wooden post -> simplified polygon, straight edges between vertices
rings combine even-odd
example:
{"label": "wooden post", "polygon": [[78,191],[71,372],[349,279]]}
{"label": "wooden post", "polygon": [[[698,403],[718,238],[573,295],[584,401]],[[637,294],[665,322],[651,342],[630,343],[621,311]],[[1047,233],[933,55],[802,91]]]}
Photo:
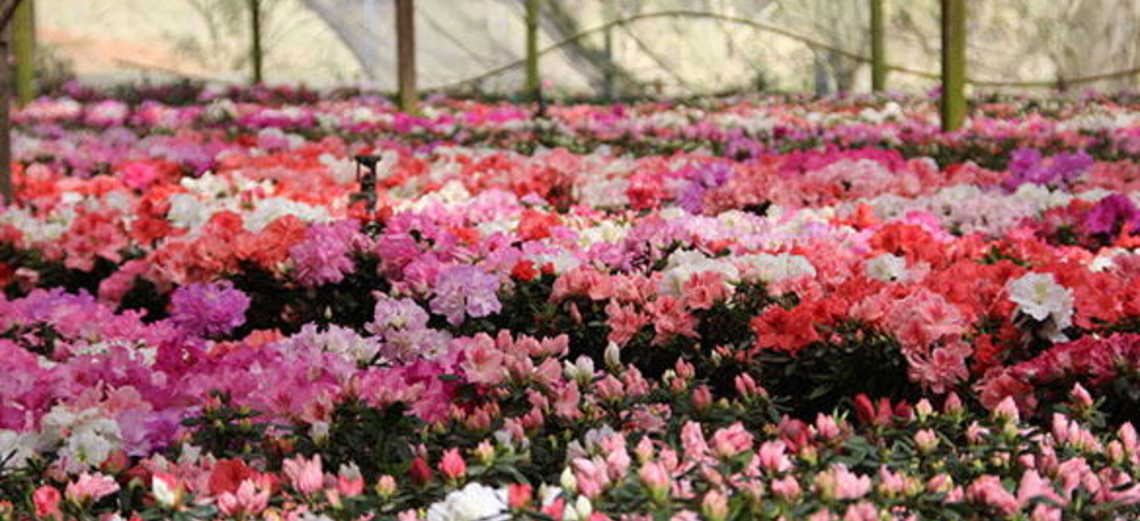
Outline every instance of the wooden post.
{"label": "wooden post", "polygon": [[14,189],[11,174],[12,157],[11,152],[11,124],[9,111],[12,95],[12,74],[9,62],[10,41],[11,37],[10,24],[15,15],[16,10],[20,7],[21,0],[10,0],[2,3],[3,7],[0,17],[0,195],[5,205],[11,205],[15,203]]}
{"label": "wooden post", "polygon": [[34,2],[30,0],[24,0],[17,8],[13,21],[13,50],[15,57],[16,73],[16,93],[18,106],[24,107],[34,99],[35,50],[35,33]]}
{"label": "wooden post", "polygon": [[942,24],[942,84],[941,111],[942,127],[944,131],[952,131],[961,128],[965,119],[967,106],[965,95],[966,73],[966,0],[942,0],[941,16]]}
{"label": "wooden post", "polygon": [[416,81],[414,11],[414,0],[396,0],[397,65],[398,70],[399,100],[400,111],[411,114],[415,112],[417,100]]}
{"label": "wooden post", "polygon": [[11,68],[8,61],[10,32],[7,27],[0,26],[0,194],[5,205],[10,205],[15,202],[11,168],[11,124],[9,110],[12,94],[11,90],[12,80]]}
{"label": "wooden post", "polygon": [[886,53],[884,23],[884,0],[870,0],[871,28],[872,81],[872,91],[878,93],[886,89],[887,76],[888,72],[886,65]]}
{"label": "wooden post", "polygon": [[255,85],[264,82],[263,69],[262,24],[261,0],[249,0],[250,17],[251,25],[251,47],[250,54],[252,70],[252,81]]}

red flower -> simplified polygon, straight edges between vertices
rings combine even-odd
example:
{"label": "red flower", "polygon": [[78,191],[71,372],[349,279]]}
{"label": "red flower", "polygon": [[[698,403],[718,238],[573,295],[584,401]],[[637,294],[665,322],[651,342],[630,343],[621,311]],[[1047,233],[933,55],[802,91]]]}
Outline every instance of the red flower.
{"label": "red flower", "polygon": [[536,270],[533,262],[528,260],[522,260],[515,264],[511,271],[511,276],[515,279],[521,282],[529,282],[535,279],[538,275],[538,271]]}
{"label": "red flower", "polygon": [[223,459],[218,461],[215,465],[209,480],[209,488],[211,495],[216,496],[226,493],[236,493],[241,483],[247,479],[251,479],[257,474],[254,470],[247,466],[243,460],[239,458],[232,459]]}
{"label": "red flower", "polygon": [[546,213],[531,209],[525,209],[522,215],[518,227],[518,235],[522,240],[531,241],[540,240],[551,236],[550,228],[558,225],[562,222],[557,215]]}
{"label": "red flower", "polygon": [[752,319],[751,326],[756,336],[756,347],[762,349],[771,348],[790,353],[794,353],[807,346],[822,339],[813,326],[811,307],[805,303],[789,311],[780,306],[770,306],[760,315]]}

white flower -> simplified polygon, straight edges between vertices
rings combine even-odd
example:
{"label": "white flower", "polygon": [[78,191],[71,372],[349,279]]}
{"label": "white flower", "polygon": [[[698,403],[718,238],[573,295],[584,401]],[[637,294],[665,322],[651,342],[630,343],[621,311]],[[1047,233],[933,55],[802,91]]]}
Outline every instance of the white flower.
{"label": "white flower", "polygon": [[444,500],[431,506],[427,513],[427,521],[505,521],[511,517],[508,513],[507,494],[504,489],[496,490],[478,483],[471,483],[461,490],[452,492],[446,496]]}
{"label": "white flower", "polygon": [[583,355],[578,358],[574,364],[569,361],[564,361],[564,374],[567,379],[588,382],[593,376],[595,372],[595,366],[593,361],[590,357]]}
{"label": "white flower", "polygon": [[605,220],[595,226],[582,230],[579,235],[579,244],[583,247],[587,248],[596,244],[605,243],[616,244],[622,242],[628,234],[630,226],[618,224],[611,220]]}
{"label": "white flower", "polygon": [[576,187],[578,199],[583,205],[595,208],[623,208],[629,204],[627,193],[629,182],[625,179],[620,177],[611,180],[599,179],[581,183]]}
{"label": "white flower", "polygon": [[484,221],[475,226],[482,237],[489,237],[497,233],[508,234],[513,231],[518,229],[519,220],[515,219],[507,219],[502,218]]}
{"label": "white flower", "polygon": [[579,267],[582,263],[571,251],[563,249],[559,251],[532,255],[531,259],[537,267],[541,267],[548,263],[552,265],[555,273],[560,274],[565,273]]}
{"label": "white flower", "polygon": [[34,448],[35,442],[32,433],[21,433],[9,430],[0,430],[0,469],[14,469],[23,468],[29,458],[35,456],[36,452]]}
{"label": "white flower", "polygon": [[193,230],[197,229],[208,221],[213,214],[214,209],[212,205],[200,201],[192,194],[181,193],[170,196],[169,201],[171,206],[167,213],[168,218],[174,226]]}
{"label": "white flower", "polygon": [[777,255],[765,254],[755,254],[742,256],[737,259],[742,265],[744,273],[742,279],[749,282],[754,282],[758,281],[766,283],[778,282],[795,279],[806,276],[813,277],[817,274],[809,260],[802,256],[782,253]]}
{"label": "white flower", "polygon": [[886,282],[900,281],[905,279],[907,275],[906,264],[905,258],[900,257],[887,253],[885,253],[866,262],[865,267],[866,274],[870,278]]}
{"label": "white flower", "polygon": [[1073,296],[1070,290],[1058,284],[1051,273],[1028,273],[1010,284],[1010,300],[1018,305],[1019,311],[1039,322],[1048,322],[1040,333],[1051,340],[1056,341],[1065,339],[1061,331],[1070,326],[1073,314]]}
{"label": "white flower", "polygon": [[723,277],[726,284],[732,284],[738,282],[741,277],[739,269],[730,261],[726,259],[711,259],[699,251],[683,250],[678,250],[669,257],[659,285],[660,292],[667,295],[679,296],[683,294],[683,287],[691,278],[695,274],[710,272],[720,273]]}
{"label": "white flower", "polygon": [[117,423],[112,419],[102,416],[103,412],[97,409],[87,409],[75,413],[62,406],[57,406],[44,417],[41,440],[47,449],[61,442],[58,456],[69,464],[66,470],[75,472],[102,465],[113,451],[121,447],[122,439],[120,429]]}
{"label": "white flower", "polygon": [[245,216],[243,222],[244,228],[248,231],[256,233],[261,231],[272,222],[281,217],[292,215],[305,222],[326,222],[332,220],[326,208],[309,205],[282,198],[268,198],[258,202],[255,210]]}
{"label": "white flower", "polygon": [[112,452],[119,446],[120,442],[118,426],[111,420],[104,419],[85,424],[73,431],[59,454],[70,462],[80,465],[84,468],[98,466],[105,462]]}

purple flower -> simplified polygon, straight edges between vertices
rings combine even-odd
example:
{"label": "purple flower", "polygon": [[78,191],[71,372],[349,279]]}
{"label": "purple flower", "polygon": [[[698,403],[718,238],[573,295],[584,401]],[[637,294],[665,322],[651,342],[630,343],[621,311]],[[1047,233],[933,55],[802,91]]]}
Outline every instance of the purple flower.
{"label": "purple flower", "polygon": [[1023,148],[1011,152],[1008,168],[1009,174],[1002,182],[1002,187],[1011,192],[1016,190],[1022,184],[1029,183],[1046,186],[1067,186],[1075,181],[1093,165],[1094,160],[1084,149],[1073,153],[1061,153],[1045,158],[1039,150]]}
{"label": "purple flower", "polygon": [[227,334],[245,322],[245,313],[250,305],[250,298],[239,290],[234,288],[230,280],[209,284],[192,284],[178,288],[173,294],[171,302],[172,310],[170,320],[177,326],[192,335],[209,337]]}
{"label": "purple flower", "polygon": [[1084,231],[1089,234],[1097,234],[1112,235],[1118,232],[1118,226],[1129,226],[1134,230],[1140,226],[1140,211],[1128,197],[1120,194],[1113,194],[1102,199],[1086,214],[1081,226]]}
{"label": "purple flower", "polygon": [[488,316],[501,310],[501,304],[496,296],[500,285],[498,278],[473,266],[465,265],[455,265],[441,272],[436,283],[435,296],[430,303],[432,312],[446,316],[449,323],[456,326],[464,322],[465,314],[475,318]]}
{"label": "purple flower", "polygon": [[677,205],[694,214],[701,214],[704,205],[703,200],[705,194],[708,190],[721,187],[731,178],[732,172],[731,166],[726,163],[715,163],[707,165],[700,165],[703,167],[693,167],[686,172],[689,182],[679,193],[676,200]]}

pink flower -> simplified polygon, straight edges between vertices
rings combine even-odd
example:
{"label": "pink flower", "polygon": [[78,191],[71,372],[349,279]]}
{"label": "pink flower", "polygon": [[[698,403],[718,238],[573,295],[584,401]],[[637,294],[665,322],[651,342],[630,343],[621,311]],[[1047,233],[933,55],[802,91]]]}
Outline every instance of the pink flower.
{"label": "pink flower", "polygon": [[724,282],[724,277],[720,272],[706,271],[694,274],[683,285],[683,293],[685,301],[689,308],[702,310],[711,309],[716,302],[725,300],[731,296],[731,288]]}
{"label": "pink flower", "polygon": [[783,472],[791,469],[792,464],[786,452],[786,445],[782,440],[764,442],[760,447],[758,455],[761,467],[770,473]]}
{"label": "pink flower", "polygon": [[324,479],[320,455],[316,455],[310,460],[306,460],[303,456],[299,455],[294,458],[283,461],[283,470],[294,489],[306,495],[311,494],[322,489]]}
{"label": "pink flower", "polygon": [[728,500],[726,495],[718,490],[714,489],[707,492],[702,501],[701,508],[704,518],[710,521],[722,521],[727,518],[729,511]]}
{"label": "pink flower", "polygon": [[770,485],[773,494],[780,499],[787,501],[792,501],[799,497],[802,492],[800,485],[794,476],[789,475],[779,479],[773,480]]}
{"label": "pink flower", "polygon": [[569,384],[561,386],[556,395],[554,406],[555,413],[559,416],[566,419],[577,419],[583,414],[579,408],[579,404],[581,400],[581,394],[577,382],[569,382]]}
{"label": "pink flower", "polygon": [[731,458],[746,451],[751,449],[753,441],[752,435],[745,430],[744,426],[740,423],[736,423],[730,427],[718,430],[713,436],[711,444],[716,455],[722,458]]}
{"label": "pink flower", "polygon": [[843,521],[877,521],[880,519],[878,509],[871,503],[864,501],[849,506],[844,514]]}
{"label": "pink flower", "polygon": [[691,396],[691,403],[696,410],[704,410],[711,406],[713,400],[710,389],[707,385],[699,385],[693,392]]}
{"label": "pink flower", "polygon": [[610,329],[607,340],[621,346],[625,345],[637,335],[639,331],[650,322],[650,316],[637,311],[633,305],[622,305],[612,300],[605,308],[607,315],[607,325]]}
{"label": "pink flower", "polygon": [[995,408],[993,412],[994,416],[998,418],[1001,418],[1010,423],[1018,423],[1020,419],[1018,408],[1013,396],[1006,396]]}
{"label": "pink flower", "polygon": [[707,457],[709,448],[702,431],[700,424],[689,421],[682,427],[681,436],[681,440],[685,455],[689,459],[696,461],[700,461]]}
{"label": "pink flower", "polygon": [[1017,494],[1017,500],[1022,507],[1027,506],[1032,499],[1039,498],[1046,499],[1060,505],[1066,505],[1068,502],[1055,491],[1050,482],[1044,479],[1034,470],[1029,470],[1023,473],[1019,486]]}
{"label": "pink flower", "polygon": [[767,396],[767,392],[757,384],[753,378],[748,373],[743,373],[735,377],[734,382],[735,388],[740,395],[745,398],[748,398],[756,396]]}
{"label": "pink flower", "polygon": [[604,469],[593,461],[585,458],[578,458],[573,461],[578,490],[584,497],[593,498],[600,494],[605,486],[609,483],[608,477]]}
{"label": "pink flower", "polygon": [[439,469],[448,479],[457,480],[461,478],[466,474],[467,468],[465,461],[459,453],[458,449],[453,448],[445,451],[442,458]]}
{"label": "pink flower", "polygon": [[986,475],[977,479],[967,488],[966,497],[972,502],[987,505],[995,508],[1004,515],[1009,516],[1017,513],[1020,509],[1019,503],[1016,497],[1002,486],[1000,479],[996,476]]}
{"label": "pink flower", "polygon": [[478,335],[465,351],[465,358],[462,367],[469,381],[476,383],[492,385],[501,383],[506,375],[503,363],[505,358],[502,352],[488,335]]}
{"label": "pink flower", "polygon": [[60,513],[59,506],[61,499],[61,495],[57,488],[45,485],[38,488],[33,494],[33,500],[36,516],[41,518],[48,517],[59,517]]}
{"label": "pink flower", "polygon": [[347,497],[354,497],[362,494],[365,486],[364,479],[360,472],[359,468],[354,464],[344,465],[342,464],[339,470],[337,478],[337,490],[340,495]]}
{"label": "pink flower", "polygon": [[68,484],[66,488],[66,496],[68,500],[77,503],[85,503],[89,501],[93,502],[118,491],[120,487],[112,478],[98,474],[91,475],[85,472],[80,475],[76,481]]}
{"label": "pink flower", "polygon": [[867,476],[860,476],[849,471],[845,465],[835,464],[825,471],[817,475],[815,483],[818,492],[826,499],[837,499],[842,500],[859,499],[868,493],[871,488],[871,479]]}
{"label": "pink flower", "polygon": [[685,311],[679,299],[669,296],[661,297],[647,305],[646,309],[652,317],[654,327],[656,334],[653,340],[653,345],[660,345],[665,343],[676,336],[682,336],[693,338],[698,336],[696,332],[697,320],[693,315]]}
{"label": "pink flower", "polygon": [[842,434],[842,430],[835,421],[832,416],[819,413],[817,417],[815,424],[819,438],[825,441],[830,441],[836,439]]}
{"label": "pink flower", "polygon": [[1094,404],[1094,400],[1087,390],[1079,383],[1076,383],[1073,388],[1071,394],[1074,401],[1077,404],[1082,408],[1089,408]]}
{"label": "pink flower", "polygon": [[664,500],[668,495],[671,483],[671,479],[667,470],[660,462],[647,462],[641,468],[638,474],[639,480],[646,488],[654,499],[658,501]]}
{"label": "pink flower", "polygon": [[247,479],[240,484],[235,493],[225,492],[217,497],[217,506],[223,514],[233,517],[244,517],[255,516],[267,507],[270,497],[270,491],[266,489],[259,489],[252,480]]}
{"label": "pink flower", "polygon": [[915,435],[915,445],[920,453],[925,454],[931,453],[938,445],[939,439],[932,429],[921,429]]}

